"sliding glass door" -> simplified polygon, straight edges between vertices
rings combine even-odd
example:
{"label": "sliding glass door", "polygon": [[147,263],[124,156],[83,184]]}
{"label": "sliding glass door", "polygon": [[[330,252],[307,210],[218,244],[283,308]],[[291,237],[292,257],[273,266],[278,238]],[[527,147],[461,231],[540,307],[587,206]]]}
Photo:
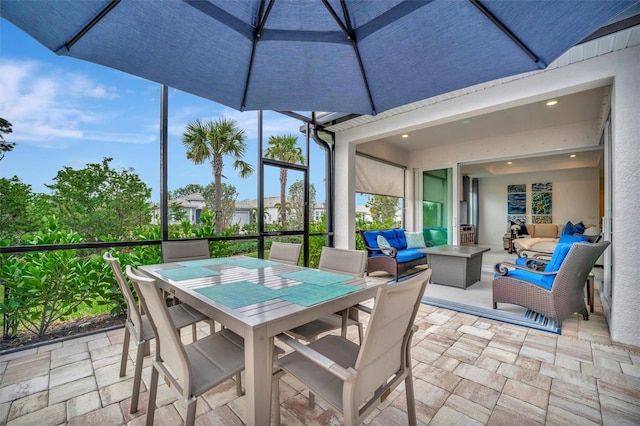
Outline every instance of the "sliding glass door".
{"label": "sliding glass door", "polygon": [[421,211],[417,212],[418,221],[422,224],[425,241],[434,245],[453,244],[458,244],[457,232],[453,232],[457,229],[457,218],[453,207],[455,198],[453,194],[458,192],[453,190],[457,187],[457,178],[453,168],[442,168],[444,169],[425,170],[421,172],[417,184],[421,198]]}

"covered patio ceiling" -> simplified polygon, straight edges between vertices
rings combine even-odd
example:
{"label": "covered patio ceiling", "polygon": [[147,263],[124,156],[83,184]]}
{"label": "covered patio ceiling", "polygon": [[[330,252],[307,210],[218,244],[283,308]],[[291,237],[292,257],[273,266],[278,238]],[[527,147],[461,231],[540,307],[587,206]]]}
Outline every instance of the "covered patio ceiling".
{"label": "covered patio ceiling", "polygon": [[[368,143],[386,143],[408,152],[441,145],[463,143],[470,141],[494,138],[504,135],[522,132],[534,132],[541,129],[583,122],[592,122],[595,132],[599,132],[606,117],[608,108],[610,87],[606,86],[578,92],[569,95],[552,97],[559,102],[553,106],[546,106],[546,99],[515,107],[471,117],[464,117],[447,122],[400,134],[385,137],[360,145],[358,150],[365,150]],[[592,150],[580,152],[577,157],[570,158],[567,152],[542,156],[503,158],[492,161],[486,161],[463,164],[460,173],[476,177],[483,177],[504,174],[521,173],[584,167],[596,167],[602,165],[602,148],[596,148]],[[513,164],[507,164],[507,160],[513,160]],[[405,139],[402,134],[409,135]]]}

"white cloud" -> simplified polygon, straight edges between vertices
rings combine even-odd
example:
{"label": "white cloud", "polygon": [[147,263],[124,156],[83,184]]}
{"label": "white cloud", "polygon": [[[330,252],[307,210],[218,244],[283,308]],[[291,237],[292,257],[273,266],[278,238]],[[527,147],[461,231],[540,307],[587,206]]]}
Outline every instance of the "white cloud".
{"label": "white cloud", "polygon": [[12,141],[44,147],[58,148],[67,147],[73,142],[88,139],[132,143],[145,143],[149,141],[149,134],[139,135],[116,132],[102,132],[95,129],[108,124],[114,119],[114,114],[107,104],[96,107],[95,100],[104,101],[117,99],[119,95],[116,87],[99,84],[88,76],[54,67],[48,64],[32,60],[15,60],[3,58],[0,68],[4,89],[0,92],[0,109],[3,117],[13,124]]}

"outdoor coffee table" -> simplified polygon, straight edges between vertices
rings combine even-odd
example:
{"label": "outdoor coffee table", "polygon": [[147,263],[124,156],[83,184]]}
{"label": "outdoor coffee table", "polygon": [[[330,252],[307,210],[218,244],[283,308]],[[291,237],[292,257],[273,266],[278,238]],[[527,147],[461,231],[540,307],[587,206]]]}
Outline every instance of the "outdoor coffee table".
{"label": "outdoor coffee table", "polygon": [[246,425],[268,425],[270,418],[270,406],[273,340],[276,335],[331,313],[340,311],[374,297],[379,287],[387,284],[387,280],[371,277],[358,278],[265,260],[241,256],[210,259],[142,266],[139,270],[156,280],[160,288],[176,296],[244,338],[245,348],[245,376],[243,380],[246,390]]}
{"label": "outdoor coffee table", "polygon": [[471,246],[442,245],[418,250],[428,255],[428,264],[432,272],[431,282],[465,289],[474,283],[480,281],[482,261],[482,253],[491,250],[486,247]]}

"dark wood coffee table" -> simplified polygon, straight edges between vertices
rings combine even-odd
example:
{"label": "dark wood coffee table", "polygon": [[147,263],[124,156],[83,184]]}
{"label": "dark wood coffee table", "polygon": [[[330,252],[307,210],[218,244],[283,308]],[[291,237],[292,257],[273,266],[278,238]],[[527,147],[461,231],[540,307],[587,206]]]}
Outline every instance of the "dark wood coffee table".
{"label": "dark wood coffee table", "polygon": [[487,247],[447,245],[438,246],[421,249],[419,251],[428,254],[428,265],[432,272],[431,282],[465,289],[474,283],[480,281],[482,261],[482,253],[491,250]]}

